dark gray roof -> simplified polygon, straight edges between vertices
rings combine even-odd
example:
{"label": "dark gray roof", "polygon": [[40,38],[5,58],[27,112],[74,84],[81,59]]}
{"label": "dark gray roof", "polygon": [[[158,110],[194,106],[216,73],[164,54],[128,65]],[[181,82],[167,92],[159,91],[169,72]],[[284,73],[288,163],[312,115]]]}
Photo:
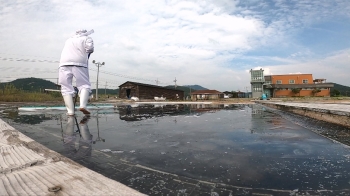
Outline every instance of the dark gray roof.
{"label": "dark gray roof", "polygon": [[141,83],[129,81],[128,81],[118,86],[120,87],[127,83],[130,83],[141,86],[145,86],[149,87],[158,88],[170,90],[179,91],[183,92],[183,90],[181,90],[170,88],[160,86],[148,84]]}

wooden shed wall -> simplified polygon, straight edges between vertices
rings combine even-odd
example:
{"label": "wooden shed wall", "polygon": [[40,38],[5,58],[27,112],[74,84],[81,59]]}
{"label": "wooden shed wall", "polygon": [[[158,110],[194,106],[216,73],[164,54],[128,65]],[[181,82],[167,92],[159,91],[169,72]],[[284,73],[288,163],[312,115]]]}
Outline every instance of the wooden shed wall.
{"label": "wooden shed wall", "polygon": [[154,99],[154,97],[162,97],[160,96],[166,97],[166,99],[174,100],[177,99],[176,96],[177,93],[178,95],[180,100],[183,100],[184,96],[184,92],[173,89],[175,90],[170,89],[160,88],[144,86],[139,86],[139,98],[142,99]]}
{"label": "wooden shed wall", "polygon": [[184,91],[172,89],[161,88],[150,86],[145,85],[145,86],[137,84],[131,83],[126,83],[120,86],[119,95],[120,98],[127,98],[127,89],[130,89],[130,96],[135,96],[139,98],[140,100],[143,99],[154,99],[154,97],[162,97],[160,96],[166,97],[167,100],[175,100],[177,99],[176,95],[177,93],[179,97],[178,99],[183,101],[184,97]]}
{"label": "wooden shed wall", "polygon": [[[131,96],[135,96],[140,97],[138,96],[139,92],[138,85],[136,85],[132,83],[126,83],[121,86],[120,85],[119,92],[119,97],[124,99],[124,98],[130,98]],[[130,89],[130,96],[128,97],[127,94],[127,90]]]}

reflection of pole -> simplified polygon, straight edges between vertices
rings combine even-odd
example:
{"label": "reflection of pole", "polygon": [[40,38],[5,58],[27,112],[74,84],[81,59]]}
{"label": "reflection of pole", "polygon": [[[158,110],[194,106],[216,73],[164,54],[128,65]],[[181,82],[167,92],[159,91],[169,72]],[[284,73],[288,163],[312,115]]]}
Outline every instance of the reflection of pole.
{"label": "reflection of pole", "polygon": [[96,119],[97,123],[97,130],[99,134],[99,120],[97,119],[99,119],[98,115]]}
{"label": "reflection of pole", "polygon": [[105,64],[104,62],[100,63],[101,62],[97,62],[94,60],[91,62],[94,63],[97,67],[98,68],[97,75],[96,90],[96,100],[98,100],[98,83],[99,71],[99,67]]}
{"label": "reflection of pole", "polygon": [[101,138],[99,135],[99,122],[98,118],[99,120],[98,115],[96,119],[97,123],[97,127],[98,135],[95,141],[93,142],[94,144],[99,141],[105,142],[105,139]]}
{"label": "reflection of pole", "polygon": [[64,144],[64,140],[63,129],[62,117],[60,114],[60,120],[61,130],[62,140]]}

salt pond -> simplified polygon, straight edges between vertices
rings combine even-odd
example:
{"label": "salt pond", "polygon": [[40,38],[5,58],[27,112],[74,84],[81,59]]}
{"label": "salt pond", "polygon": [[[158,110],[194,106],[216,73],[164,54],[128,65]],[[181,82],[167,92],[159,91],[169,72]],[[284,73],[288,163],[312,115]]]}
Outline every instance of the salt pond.
{"label": "salt pond", "polygon": [[[242,187],[249,191],[253,189],[260,190],[274,190],[287,194],[305,193],[309,191],[342,194],[348,194],[350,185],[350,148],[346,145],[327,138],[313,131],[322,124],[322,129],[343,129],[330,124],[308,120],[303,117],[287,114],[258,105],[203,105],[199,104],[187,105],[120,105],[115,108],[95,111],[89,119],[84,118],[79,112],[75,118],[68,118],[63,111],[51,111],[28,113],[19,113],[15,110],[7,109],[1,114],[1,118],[20,131],[40,143],[78,162],[111,178],[115,179],[144,193],[152,195],[156,193],[174,193],[186,195],[193,195],[205,193],[216,193],[224,195]],[[185,186],[182,179],[181,186],[155,176],[145,176],[140,174],[144,171],[134,171],[124,165],[135,166],[170,176],[183,177],[187,179],[187,185],[191,181],[194,186]],[[205,182],[212,185],[209,190],[200,187],[196,182]],[[145,183],[140,185],[140,179]]]}

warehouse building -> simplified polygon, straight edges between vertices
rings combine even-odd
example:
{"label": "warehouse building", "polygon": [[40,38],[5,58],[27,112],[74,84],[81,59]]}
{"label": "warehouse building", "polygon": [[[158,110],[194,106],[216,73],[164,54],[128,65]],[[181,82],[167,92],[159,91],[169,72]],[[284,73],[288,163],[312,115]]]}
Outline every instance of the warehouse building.
{"label": "warehouse building", "polygon": [[183,100],[184,98],[184,91],[180,90],[163,87],[154,85],[140,83],[129,81],[127,81],[119,86],[119,97],[121,98],[125,98],[129,99],[132,97],[136,97],[140,99],[138,100],[154,100],[155,97],[160,97],[167,98],[164,100]]}

